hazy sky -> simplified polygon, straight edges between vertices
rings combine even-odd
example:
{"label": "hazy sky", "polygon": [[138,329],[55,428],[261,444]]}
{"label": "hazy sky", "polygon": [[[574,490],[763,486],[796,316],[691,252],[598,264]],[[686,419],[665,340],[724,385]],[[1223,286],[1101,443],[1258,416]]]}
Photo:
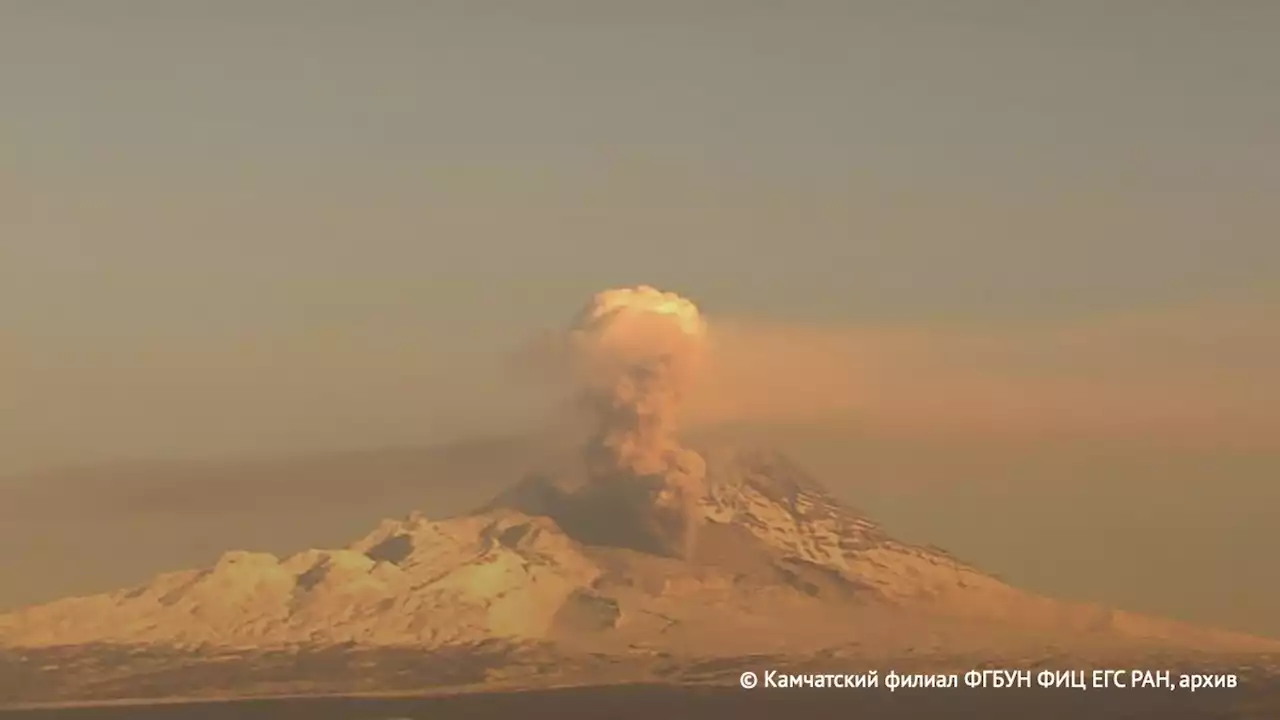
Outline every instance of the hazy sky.
{"label": "hazy sky", "polygon": [[1245,307],[1262,319],[1280,305],[1280,5],[1273,2],[733,2],[127,1],[0,0],[0,453],[0,471],[122,457],[213,455],[416,441],[481,426],[510,409],[494,383],[508,349],[535,331],[565,322],[592,292],[619,284],[648,282],[692,296],[710,313],[839,326],[1028,328],[1121,314]]}

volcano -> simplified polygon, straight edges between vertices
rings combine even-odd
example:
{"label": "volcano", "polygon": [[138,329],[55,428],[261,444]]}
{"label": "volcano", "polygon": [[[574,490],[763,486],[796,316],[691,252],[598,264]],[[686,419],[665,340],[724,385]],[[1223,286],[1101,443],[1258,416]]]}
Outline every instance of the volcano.
{"label": "volcano", "polygon": [[[0,616],[0,644],[10,661],[29,668],[33,658],[51,657],[61,693],[86,681],[69,667],[113,667],[110,695],[147,695],[129,669],[156,657],[181,657],[190,669],[236,657],[250,668],[267,660],[298,656],[340,649],[344,658],[410,651],[418,663],[458,664],[458,657],[489,657],[485,672],[466,681],[482,683],[503,676],[515,653],[536,651],[562,669],[588,658],[618,669],[660,660],[668,667],[691,667],[719,659],[753,657],[969,658],[1077,656],[1150,653],[1231,655],[1276,652],[1278,642],[1088,605],[1061,602],[1022,591],[938,549],[899,542],[855,509],[841,503],[784,455],[759,450],[707,450],[706,494],[697,499],[696,526],[684,529],[693,541],[664,542],[662,503],[647,495],[601,497],[569,473],[533,473],[473,513],[433,520],[419,513],[386,522],[345,549],[308,551],[287,557],[244,551],[226,552],[213,567],[165,574],[142,586],[101,595],[65,599]],[[364,674],[365,689],[415,682],[413,672],[393,681]]]}

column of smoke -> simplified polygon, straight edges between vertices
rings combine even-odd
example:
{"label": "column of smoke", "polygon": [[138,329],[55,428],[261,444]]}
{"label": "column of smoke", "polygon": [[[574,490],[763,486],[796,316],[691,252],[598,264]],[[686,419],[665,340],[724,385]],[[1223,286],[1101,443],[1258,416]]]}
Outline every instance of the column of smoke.
{"label": "column of smoke", "polygon": [[697,502],[704,492],[705,463],[697,453],[681,447],[676,436],[681,402],[697,373],[705,350],[705,323],[694,303],[680,296],[643,286],[600,292],[579,316],[569,336],[575,378],[579,385],[580,400],[593,426],[585,451],[591,490],[600,501],[597,512],[628,514],[615,520],[621,523],[635,523],[666,551],[691,554],[698,522]]}

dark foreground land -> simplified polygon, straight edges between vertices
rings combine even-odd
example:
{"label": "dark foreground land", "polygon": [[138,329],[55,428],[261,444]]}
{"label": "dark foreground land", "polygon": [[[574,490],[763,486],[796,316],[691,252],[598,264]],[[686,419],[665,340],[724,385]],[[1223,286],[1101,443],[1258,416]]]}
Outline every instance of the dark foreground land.
{"label": "dark foreground land", "polygon": [[812,689],[744,690],[738,688],[637,685],[503,693],[489,693],[426,698],[302,698],[0,711],[2,720],[156,720],[367,720],[527,718],[531,717],[644,719],[721,718],[760,720],[815,718],[975,718],[981,720],[1049,720],[1058,718],[1184,720],[1207,718],[1241,720],[1280,720],[1280,683],[1190,692],[1158,690],[1022,690],[920,689],[909,691]]}

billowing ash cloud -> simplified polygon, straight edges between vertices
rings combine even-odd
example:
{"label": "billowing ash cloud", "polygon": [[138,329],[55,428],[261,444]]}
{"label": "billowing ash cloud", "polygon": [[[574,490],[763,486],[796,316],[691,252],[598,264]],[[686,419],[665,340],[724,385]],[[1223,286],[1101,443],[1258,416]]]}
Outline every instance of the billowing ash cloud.
{"label": "billowing ash cloud", "polygon": [[697,521],[696,504],[703,491],[705,465],[701,457],[679,445],[677,434],[680,405],[696,378],[706,347],[706,324],[697,307],[685,298],[646,286],[599,292],[580,314],[569,334],[569,350],[580,401],[593,426],[586,450],[589,475],[599,500],[608,502],[617,509],[639,511],[643,517],[633,517],[665,550],[690,553]]}
{"label": "billowing ash cloud", "polygon": [[692,384],[701,358],[705,339],[705,324],[696,306],[687,299],[646,286],[600,292],[581,313],[570,335],[570,345],[584,405],[596,425],[592,460],[607,464],[596,469],[605,472],[620,472],[643,476],[667,473],[680,451],[676,437],[680,403]]}

